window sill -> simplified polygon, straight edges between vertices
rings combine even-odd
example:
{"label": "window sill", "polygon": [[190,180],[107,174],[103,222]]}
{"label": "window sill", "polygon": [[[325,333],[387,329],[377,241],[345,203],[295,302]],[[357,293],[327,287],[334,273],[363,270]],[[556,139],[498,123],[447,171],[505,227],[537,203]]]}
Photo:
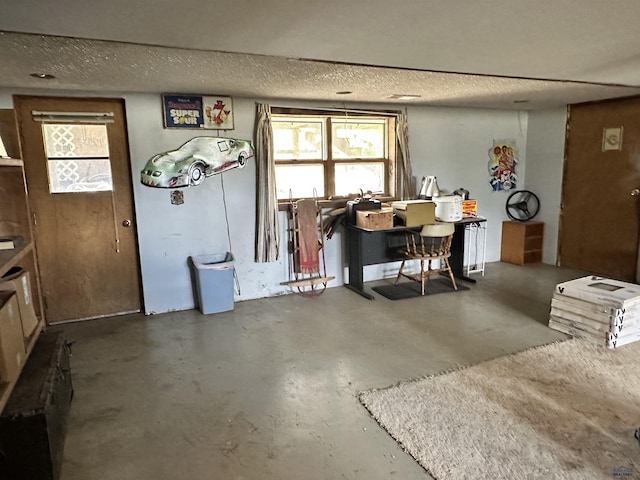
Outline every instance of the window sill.
{"label": "window sill", "polygon": [[[318,200],[319,206],[323,209],[333,209],[338,208],[345,207],[348,201],[353,199],[338,199],[324,200]],[[278,203],[278,211],[287,211],[290,204],[290,200],[280,200]],[[373,197],[384,203],[398,200],[397,198],[391,197]]]}

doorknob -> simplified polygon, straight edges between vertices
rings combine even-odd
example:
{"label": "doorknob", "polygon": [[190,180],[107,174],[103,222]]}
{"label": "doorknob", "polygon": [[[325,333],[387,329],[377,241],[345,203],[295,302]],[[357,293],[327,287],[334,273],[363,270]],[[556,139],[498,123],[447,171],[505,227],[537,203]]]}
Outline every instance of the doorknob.
{"label": "doorknob", "polygon": [[[125,219],[122,223],[123,226],[126,227],[130,227],[132,223],[131,220],[127,219]],[[640,194],[640,191],[637,192]]]}
{"label": "doorknob", "polygon": [[640,194],[640,189],[636,188],[630,192],[631,197],[632,196],[639,196]]}

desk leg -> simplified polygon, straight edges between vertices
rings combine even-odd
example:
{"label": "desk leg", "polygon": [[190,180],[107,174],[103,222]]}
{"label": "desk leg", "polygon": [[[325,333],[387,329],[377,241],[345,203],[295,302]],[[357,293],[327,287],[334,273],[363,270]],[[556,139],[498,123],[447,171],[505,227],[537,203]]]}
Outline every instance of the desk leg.
{"label": "desk leg", "polygon": [[449,260],[454,277],[470,283],[476,283],[476,280],[468,276],[464,275],[464,253],[466,229],[464,224],[456,223],[451,246],[451,256]]}
{"label": "desk leg", "polygon": [[348,283],[344,285],[354,292],[370,300],[374,300],[374,296],[364,290],[362,256],[362,249],[360,233],[346,228],[347,233],[348,263],[349,272],[348,276],[349,278]]}
{"label": "desk leg", "polygon": [[371,294],[367,292],[362,288],[364,287],[357,287],[349,283],[345,285],[346,287],[356,293],[369,300],[374,300],[375,297]]}

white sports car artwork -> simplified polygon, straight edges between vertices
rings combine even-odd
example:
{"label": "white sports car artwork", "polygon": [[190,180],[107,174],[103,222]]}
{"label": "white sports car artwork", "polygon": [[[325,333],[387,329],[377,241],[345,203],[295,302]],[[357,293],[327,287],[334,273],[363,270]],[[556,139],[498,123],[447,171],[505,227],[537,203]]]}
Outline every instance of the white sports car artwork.
{"label": "white sports car artwork", "polygon": [[255,156],[255,150],[252,141],[217,137],[194,137],[176,150],[166,152],[155,155],[147,162],[141,173],[141,181],[144,185],[161,188],[172,188],[201,185],[205,178],[231,169],[244,167],[248,159]]}

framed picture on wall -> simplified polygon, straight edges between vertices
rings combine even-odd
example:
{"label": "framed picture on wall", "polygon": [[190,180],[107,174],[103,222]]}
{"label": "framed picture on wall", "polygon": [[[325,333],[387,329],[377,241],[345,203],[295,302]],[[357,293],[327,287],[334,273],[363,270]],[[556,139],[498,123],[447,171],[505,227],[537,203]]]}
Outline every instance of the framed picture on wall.
{"label": "framed picture on wall", "polygon": [[234,129],[233,105],[231,97],[166,94],[162,96],[164,128],[199,129],[228,130]]}
{"label": "framed picture on wall", "polygon": [[621,125],[620,127],[604,128],[603,130],[602,147],[602,151],[618,150],[622,150],[622,142],[623,128]]}

